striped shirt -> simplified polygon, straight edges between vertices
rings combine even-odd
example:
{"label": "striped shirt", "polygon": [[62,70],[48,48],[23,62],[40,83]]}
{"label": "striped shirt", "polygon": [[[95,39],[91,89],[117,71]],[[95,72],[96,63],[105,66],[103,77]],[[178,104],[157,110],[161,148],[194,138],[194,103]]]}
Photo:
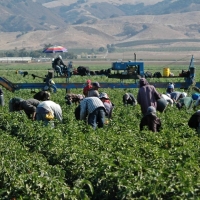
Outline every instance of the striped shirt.
{"label": "striped shirt", "polygon": [[105,112],[106,112],[103,102],[97,97],[88,97],[84,99],[80,102],[80,120],[85,120],[87,115],[88,115],[94,111],[96,109],[101,107],[104,108]]}

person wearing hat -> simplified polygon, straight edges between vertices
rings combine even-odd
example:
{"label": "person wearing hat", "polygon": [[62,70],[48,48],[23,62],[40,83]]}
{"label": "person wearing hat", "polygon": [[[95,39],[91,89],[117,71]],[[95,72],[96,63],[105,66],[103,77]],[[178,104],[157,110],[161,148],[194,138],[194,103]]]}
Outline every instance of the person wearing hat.
{"label": "person wearing hat", "polygon": [[148,108],[146,113],[142,118],[140,124],[140,130],[141,132],[144,128],[144,126],[147,126],[150,131],[155,132],[159,132],[161,127],[161,120],[157,117],[156,112],[156,111],[155,107],[151,106],[149,107]]}
{"label": "person wearing hat", "polygon": [[45,91],[50,90],[48,89],[52,88],[54,93],[58,92],[57,91],[57,88],[55,83],[52,78],[48,75],[45,75],[45,78],[43,79],[46,84],[44,88]]}
{"label": "person wearing hat", "polygon": [[48,99],[42,102],[37,106],[36,111],[36,120],[39,121],[43,121],[46,126],[50,123],[52,127],[54,127],[54,123],[53,119],[55,119],[55,118],[61,122],[62,122],[62,110],[59,104],[56,103],[50,100],[50,93]]}
{"label": "person wearing hat", "polygon": [[15,104],[15,108],[17,112],[18,111],[23,110],[26,114],[29,119],[35,120],[36,118],[36,109],[37,107],[40,103],[40,101],[32,98],[32,99],[25,100],[19,101],[19,102]]}
{"label": "person wearing hat", "polygon": [[92,87],[88,92],[87,97],[99,97],[99,93],[98,89],[100,88],[100,84],[98,82],[94,82],[93,84],[92,82]]}
{"label": "person wearing hat", "polygon": [[110,101],[109,96],[108,97],[107,93],[101,92],[103,93],[100,93],[99,97],[100,99],[103,103],[105,107],[106,111],[106,116],[109,120],[112,116],[112,113],[114,108],[114,104]]}
{"label": "person wearing hat", "polygon": [[51,62],[53,62],[52,65],[55,70],[58,71],[59,75],[62,76],[63,74],[63,69],[65,65],[62,59],[62,56],[60,55]]}
{"label": "person wearing hat", "polygon": [[141,108],[143,115],[145,115],[148,107],[151,106],[155,106],[153,107],[157,108],[157,100],[161,98],[161,95],[159,94],[154,86],[149,84],[147,80],[145,78],[141,78],[139,82],[139,88],[140,86],[137,97],[137,101]]}
{"label": "person wearing hat", "polygon": [[88,91],[92,89],[93,87],[91,83],[91,80],[88,79],[86,82],[86,85],[83,89],[83,93],[87,98],[88,92]]}
{"label": "person wearing hat", "polygon": [[174,84],[173,83],[169,83],[168,88],[167,86],[166,94],[172,94],[170,93],[174,92]]}
{"label": "person wearing hat", "polygon": [[100,128],[104,127],[105,121],[106,109],[102,101],[97,97],[87,97],[80,101],[80,105],[81,106],[77,107],[79,111],[80,116],[79,120],[87,120],[88,125],[92,126],[93,129]]}
{"label": "person wearing hat", "polygon": [[123,104],[126,106],[129,104],[134,106],[137,105],[137,100],[135,98],[132,93],[125,93],[123,96]]}

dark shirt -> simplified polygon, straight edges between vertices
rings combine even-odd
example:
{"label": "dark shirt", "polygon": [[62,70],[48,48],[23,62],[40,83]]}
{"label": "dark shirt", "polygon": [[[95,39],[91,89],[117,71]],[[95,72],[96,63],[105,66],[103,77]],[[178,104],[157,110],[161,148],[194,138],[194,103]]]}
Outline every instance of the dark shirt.
{"label": "dark shirt", "polygon": [[36,109],[40,102],[41,101],[39,101],[35,99],[30,99],[22,101],[21,100],[20,105],[21,107],[27,115],[29,118],[31,113],[32,115],[35,111],[36,113]]}
{"label": "dark shirt", "polygon": [[126,99],[124,94],[123,96],[123,101],[124,105],[130,104],[133,105],[136,103],[136,100],[134,96],[132,95],[134,94],[128,93],[129,94],[129,98],[127,99]]}
{"label": "dark shirt", "polygon": [[60,66],[60,65],[64,65],[63,60],[62,62],[62,58],[61,60],[58,56],[57,59],[56,57],[53,63],[54,67],[57,65]]}
{"label": "dark shirt", "polygon": [[141,119],[140,126],[140,130],[143,130],[144,126],[147,126],[149,130],[153,131],[154,132],[159,132],[161,127],[161,122],[159,118],[155,115],[151,114],[147,115],[146,115]]}
{"label": "dark shirt", "polygon": [[191,128],[197,129],[199,125],[200,121],[200,110],[199,110],[191,116],[188,122],[188,126]]}

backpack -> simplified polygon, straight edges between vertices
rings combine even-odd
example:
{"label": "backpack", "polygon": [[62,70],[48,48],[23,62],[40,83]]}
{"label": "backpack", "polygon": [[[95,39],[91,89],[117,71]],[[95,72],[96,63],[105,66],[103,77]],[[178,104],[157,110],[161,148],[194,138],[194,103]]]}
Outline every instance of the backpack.
{"label": "backpack", "polygon": [[153,75],[153,77],[158,78],[162,77],[162,74],[159,72],[155,72]]}
{"label": "backpack", "polygon": [[145,78],[152,78],[153,76],[151,72],[147,71],[145,74]]}

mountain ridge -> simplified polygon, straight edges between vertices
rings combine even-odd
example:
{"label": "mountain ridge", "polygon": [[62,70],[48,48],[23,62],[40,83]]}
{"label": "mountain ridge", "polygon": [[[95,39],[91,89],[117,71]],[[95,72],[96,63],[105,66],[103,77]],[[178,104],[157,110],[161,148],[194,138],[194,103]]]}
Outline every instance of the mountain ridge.
{"label": "mountain ridge", "polygon": [[[183,3],[179,7],[173,8],[171,13],[165,14],[146,14],[150,12],[150,7],[152,13],[156,8],[161,7],[171,8],[168,4],[179,5],[174,3],[181,1],[162,0],[153,0],[147,5],[144,4],[145,1],[130,1],[128,0],[124,1],[112,0],[108,1],[80,0],[59,0],[55,1],[47,0],[1,0],[0,5],[1,16],[0,27],[1,45],[0,50],[20,49],[25,48],[28,50],[33,50],[42,49],[46,44],[61,45],[71,48],[96,48],[105,47],[109,44],[118,45],[134,41],[150,40],[154,41],[163,39],[168,40],[177,39],[177,41],[181,39],[186,40],[200,39],[200,22],[199,24],[200,11],[191,11],[193,6],[198,10],[200,2],[193,0]],[[146,13],[142,14],[125,15],[119,8],[119,6],[126,8],[126,5],[132,5],[139,9],[143,13],[146,7]],[[186,46],[194,46],[200,44],[192,44],[195,42],[187,42]],[[183,5],[189,5],[184,12]],[[174,46],[176,42],[168,44],[170,46]],[[98,9],[96,15],[91,14]],[[157,43],[154,47],[160,46]],[[49,9],[47,5],[52,5]],[[173,13],[175,9],[178,13]],[[190,12],[185,11],[190,10]]]}

